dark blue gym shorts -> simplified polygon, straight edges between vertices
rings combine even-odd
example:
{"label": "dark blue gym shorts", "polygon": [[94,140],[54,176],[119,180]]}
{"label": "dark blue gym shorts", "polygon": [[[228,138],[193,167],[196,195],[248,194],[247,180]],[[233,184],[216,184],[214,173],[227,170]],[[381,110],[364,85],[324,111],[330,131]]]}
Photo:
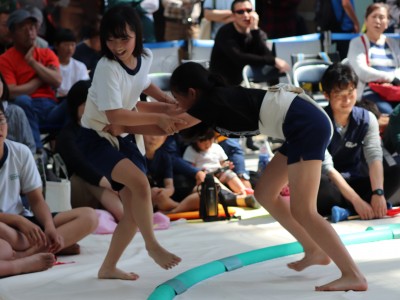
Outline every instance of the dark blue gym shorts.
{"label": "dark blue gym shorts", "polygon": [[136,145],[135,136],[130,134],[125,137],[118,137],[119,149],[115,147],[105,138],[98,135],[96,131],[91,129],[81,128],[78,140],[79,146],[83,152],[86,159],[102,174],[109,180],[113,189],[117,191],[121,190],[124,186],[120,183],[112,180],[111,175],[112,171],[118,162],[123,159],[128,158],[142,171],[146,174],[147,168],[145,157],[141,153]]}
{"label": "dark blue gym shorts", "polygon": [[288,164],[292,164],[300,161],[301,159],[306,160],[324,160],[325,151],[330,141],[333,131],[331,122],[327,114],[324,113],[320,108],[305,100],[299,97],[295,97],[288,110],[283,125],[283,133],[285,137],[285,141],[278,151],[288,157]]}

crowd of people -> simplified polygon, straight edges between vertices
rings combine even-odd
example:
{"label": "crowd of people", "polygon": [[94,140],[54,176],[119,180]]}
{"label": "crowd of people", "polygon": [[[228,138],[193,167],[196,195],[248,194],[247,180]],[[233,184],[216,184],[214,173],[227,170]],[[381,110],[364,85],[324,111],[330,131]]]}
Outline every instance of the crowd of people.
{"label": "crowd of people", "polygon": [[[0,170],[0,277],[45,270],[52,266],[56,255],[79,253],[79,241],[97,228],[96,208],[108,210],[118,223],[107,253],[98,273],[99,278],[137,280],[138,274],[118,269],[117,263],[139,227],[149,256],[164,269],[170,269],[181,262],[181,258],[161,247],[153,232],[152,215],[154,211],[171,212],[198,210],[200,198],[198,187],[208,173],[212,173],[234,203],[252,203],[252,207],[262,206],[304,246],[305,257],[287,266],[297,272],[316,264],[324,265],[333,260],[343,274],[339,279],[315,289],[320,290],[367,290],[367,282],[336,234],[323,217],[329,215],[333,206],[349,208],[362,219],[383,218],[387,211],[387,199],[399,190],[400,122],[399,106],[386,100],[367,85],[371,81],[400,86],[400,49],[397,41],[384,35],[389,25],[389,8],[383,3],[372,3],[365,12],[365,33],[351,40],[345,62],[330,65],[321,81],[322,90],[330,105],[323,109],[299,88],[279,83],[280,76],[291,69],[289,63],[275,55],[265,42],[273,26],[265,20],[274,11],[280,11],[290,2],[292,12],[301,1],[281,1],[281,7],[260,6],[266,11],[256,9],[257,1],[244,0],[218,1],[108,1],[103,14],[79,37],[72,29],[57,27],[50,44],[40,34],[46,9],[23,1],[0,2]],[[201,16],[212,22],[211,38],[215,40],[208,69],[194,62],[183,63],[173,71],[170,82],[171,93],[167,93],[152,83],[148,75],[153,59],[152,53],[143,43],[157,41],[156,11],[163,10],[165,40],[197,38]],[[48,150],[62,155],[70,174],[72,210],[51,214],[42,192],[43,184],[34,157],[47,157],[42,134],[55,134]],[[250,180],[239,136],[246,136],[247,148],[258,150],[251,137],[261,134],[284,141],[256,182]],[[269,90],[242,87],[242,70],[245,65],[258,65],[273,75],[268,82]],[[359,24],[354,20],[354,3],[350,0],[337,7],[353,22],[350,31],[359,32]],[[290,18],[294,23],[282,30],[289,35],[301,34],[296,26],[298,18]],[[388,149],[397,163],[389,165],[383,159],[383,149]],[[281,199],[282,192],[289,185],[290,203]],[[188,59],[187,48],[183,47],[179,54],[181,59]],[[389,115],[389,122],[382,127],[379,118]]]}

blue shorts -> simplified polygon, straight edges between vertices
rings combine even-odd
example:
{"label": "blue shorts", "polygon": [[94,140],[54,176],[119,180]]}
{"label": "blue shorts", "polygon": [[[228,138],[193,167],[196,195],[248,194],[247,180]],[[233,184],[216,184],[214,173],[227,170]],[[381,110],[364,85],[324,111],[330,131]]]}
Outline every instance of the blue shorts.
{"label": "blue shorts", "polygon": [[85,157],[94,168],[95,168],[109,180],[113,189],[117,191],[121,190],[124,186],[120,183],[112,180],[111,175],[114,168],[119,161],[126,158],[130,160],[145,174],[147,173],[147,169],[145,157],[141,153],[137,147],[134,135],[129,135],[123,138],[118,137],[119,149],[115,147],[105,138],[98,135],[97,132],[91,129],[81,128],[78,139],[78,144]]}
{"label": "blue shorts", "polygon": [[288,164],[292,164],[300,161],[301,159],[306,160],[324,160],[325,152],[332,135],[332,125],[328,116],[318,108],[309,102],[298,97],[296,97],[291,104],[286,115],[283,125],[283,132],[285,137],[285,141],[278,151],[288,157]]}

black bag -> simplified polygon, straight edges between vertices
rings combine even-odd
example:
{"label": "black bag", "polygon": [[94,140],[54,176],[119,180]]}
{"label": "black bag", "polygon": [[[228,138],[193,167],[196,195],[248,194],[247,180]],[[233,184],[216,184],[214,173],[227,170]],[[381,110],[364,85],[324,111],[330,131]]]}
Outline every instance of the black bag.
{"label": "black bag", "polygon": [[[206,222],[212,221],[225,220],[229,220],[230,218],[227,205],[223,195],[220,187],[214,180],[214,177],[211,173],[206,175],[204,182],[200,185],[198,191],[200,195],[200,199],[199,214],[201,219]],[[225,212],[225,216],[218,216],[218,205],[220,202]]]}
{"label": "black bag", "polygon": [[317,0],[315,6],[315,20],[317,28],[317,31],[321,32],[321,31],[342,32],[341,25],[344,15],[344,11],[342,8],[341,17],[337,19],[333,8],[332,1],[338,1],[336,0]]}

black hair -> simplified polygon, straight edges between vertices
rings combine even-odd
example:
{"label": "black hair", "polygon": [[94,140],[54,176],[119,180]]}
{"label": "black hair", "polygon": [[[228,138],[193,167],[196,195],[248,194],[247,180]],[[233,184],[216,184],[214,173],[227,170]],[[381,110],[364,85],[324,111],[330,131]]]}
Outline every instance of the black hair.
{"label": "black hair", "polygon": [[88,91],[91,85],[91,81],[89,80],[81,80],[77,82],[70,88],[70,89],[67,95],[67,100],[68,108],[70,115],[71,119],[74,123],[74,124],[78,123],[78,107],[87,100]]}
{"label": "black hair", "polygon": [[58,29],[55,35],[54,42],[57,45],[63,42],[77,42],[77,39],[73,31],[69,29],[65,28],[61,28],[59,29]]}
{"label": "black hair", "polygon": [[351,84],[356,88],[358,83],[358,77],[352,68],[348,64],[344,64],[340,63],[334,63],[330,65],[324,73],[321,80],[322,90],[329,95],[333,89],[338,88],[340,89],[345,88]]}
{"label": "black hair", "polygon": [[201,142],[212,139],[215,137],[215,132],[212,128],[208,127],[205,132],[204,132],[195,139],[192,140],[191,145],[197,153],[203,151],[198,147],[197,142]]}
{"label": "black hair", "polygon": [[1,96],[0,97],[0,101],[1,99],[0,103],[2,101],[6,101],[10,100],[10,94],[8,86],[2,74],[0,72],[0,79],[3,85],[3,92]]}
{"label": "black hair", "polygon": [[128,5],[116,5],[106,11],[101,21],[100,28],[100,38],[102,54],[110,59],[114,59],[114,55],[108,48],[106,44],[108,39],[112,37],[117,38],[127,38],[126,25],[135,33],[136,37],[136,44],[133,53],[134,57],[138,57],[146,53],[145,52],[143,46],[143,36],[141,23],[140,18],[136,10],[132,7]]}
{"label": "black hair", "polygon": [[197,89],[201,92],[206,92],[211,90],[215,87],[222,86],[227,86],[221,76],[213,74],[201,65],[201,64],[193,62],[187,62],[177,67],[173,72],[170,79],[170,85],[171,91],[186,95],[188,92],[189,88]]}
{"label": "black hair", "polygon": [[251,1],[249,0],[234,0],[231,4],[231,11],[233,12],[235,11],[234,8],[237,3],[250,2],[251,4]]}
{"label": "black hair", "polygon": [[3,114],[5,117],[5,111],[2,101],[0,101],[0,114]]}

